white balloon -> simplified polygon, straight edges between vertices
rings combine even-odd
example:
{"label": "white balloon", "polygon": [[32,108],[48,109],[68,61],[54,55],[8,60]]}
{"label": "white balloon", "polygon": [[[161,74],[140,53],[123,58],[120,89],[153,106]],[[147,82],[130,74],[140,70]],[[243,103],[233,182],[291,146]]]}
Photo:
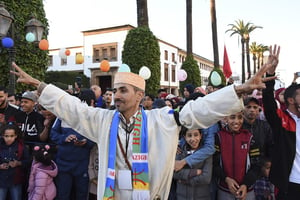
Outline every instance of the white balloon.
{"label": "white balloon", "polygon": [[211,84],[212,82],[213,86],[217,86],[221,84],[222,82],[221,76],[220,76],[218,72],[214,71],[213,71],[210,78],[211,80]]}
{"label": "white balloon", "polygon": [[187,74],[185,70],[184,69],[180,69],[179,71],[178,69],[177,76],[178,80],[181,81],[185,81],[187,78]]}
{"label": "white balloon", "polygon": [[59,51],[59,56],[63,59],[67,59],[67,55],[65,54],[66,48],[61,48]]}
{"label": "white balloon", "polygon": [[145,79],[146,80],[150,78],[151,76],[151,72],[149,68],[145,66],[142,66],[139,71],[139,75]]}

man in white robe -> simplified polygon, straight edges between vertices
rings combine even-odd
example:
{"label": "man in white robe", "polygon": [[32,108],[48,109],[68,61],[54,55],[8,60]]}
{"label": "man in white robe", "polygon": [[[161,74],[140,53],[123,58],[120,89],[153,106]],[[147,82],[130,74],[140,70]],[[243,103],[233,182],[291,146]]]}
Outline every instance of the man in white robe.
{"label": "man in white robe", "polygon": [[[110,128],[113,116],[116,111],[90,107],[83,103],[78,99],[50,84],[47,85],[32,77],[25,72],[15,64],[12,65],[16,70],[15,74],[19,77],[18,82],[29,84],[38,88],[40,94],[39,103],[67,123],[74,129],[98,144],[99,152],[98,198],[101,199],[104,195],[107,172],[108,169],[109,139]],[[174,169],[175,156],[178,142],[179,127],[169,107],[165,107],[161,109],[154,109],[146,112],[148,124],[148,151],[150,194],[150,199],[167,199],[170,187]],[[243,106],[241,95],[249,92],[256,88],[260,89],[265,87],[262,81],[262,77],[267,70],[272,66],[272,60],[277,59],[276,55],[271,54],[267,64],[262,67],[253,77],[244,84],[237,86],[231,85],[224,88],[197,100],[188,102],[179,113],[179,120],[181,124],[190,129],[205,128],[215,123],[224,117],[242,110]],[[121,73],[125,72],[117,72],[114,84],[115,92],[114,99],[117,110],[121,113],[122,117],[129,127],[133,122],[137,112],[140,108],[140,103],[144,95],[145,85],[145,81],[140,77],[132,73],[125,75]],[[128,146],[127,151],[127,158],[130,164],[132,162],[132,134],[129,134],[129,139],[124,129],[124,125],[120,122],[118,129],[118,133],[123,147]],[[120,190],[118,184],[121,180],[116,176],[115,199],[129,200],[133,199],[132,194],[132,190]],[[117,145],[116,162],[116,175],[118,170],[128,168],[119,145]]]}

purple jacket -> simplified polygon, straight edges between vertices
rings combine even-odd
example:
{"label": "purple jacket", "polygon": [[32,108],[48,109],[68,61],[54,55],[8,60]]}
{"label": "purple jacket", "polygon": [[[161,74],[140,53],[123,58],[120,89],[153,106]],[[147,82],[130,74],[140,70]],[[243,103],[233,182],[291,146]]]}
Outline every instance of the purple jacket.
{"label": "purple jacket", "polygon": [[54,185],[53,178],[57,175],[58,171],[57,166],[53,160],[51,166],[45,166],[39,162],[33,161],[31,169],[30,177],[29,178],[28,195],[28,200],[52,200],[55,198],[56,194],[56,186]]}

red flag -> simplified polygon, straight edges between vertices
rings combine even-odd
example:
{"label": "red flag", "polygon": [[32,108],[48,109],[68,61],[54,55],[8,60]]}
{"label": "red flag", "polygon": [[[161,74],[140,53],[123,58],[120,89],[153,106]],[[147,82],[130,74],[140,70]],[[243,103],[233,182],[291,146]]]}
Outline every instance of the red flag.
{"label": "red flag", "polygon": [[231,69],[230,64],[227,53],[226,47],[224,44],[224,49],[223,64],[223,72],[226,78],[229,78],[232,74],[232,73]]}

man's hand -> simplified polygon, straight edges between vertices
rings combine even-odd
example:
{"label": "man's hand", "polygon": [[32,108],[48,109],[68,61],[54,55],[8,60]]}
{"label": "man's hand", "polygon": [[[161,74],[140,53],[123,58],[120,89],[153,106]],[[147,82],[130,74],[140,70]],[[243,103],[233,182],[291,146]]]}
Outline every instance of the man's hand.
{"label": "man's hand", "polygon": [[239,200],[245,200],[247,195],[247,186],[245,185],[240,185],[240,186],[236,193],[235,198]]}
{"label": "man's hand", "polygon": [[226,185],[227,183],[228,188],[233,195],[236,195],[236,191],[237,192],[239,188],[239,184],[233,179],[229,177],[226,177],[225,179]]}
{"label": "man's hand", "polygon": [[28,74],[25,72],[18,66],[17,66],[13,61],[12,66],[16,71],[12,71],[9,73],[12,73],[16,75],[18,77],[17,82],[22,83],[29,85],[31,85],[35,87],[38,87],[41,82],[38,80],[32,77]]}
{"label": "man's hand", "polygon": [[247,81],[244,84],[236,86],[235,89],[238,96],[240,96],[243,94],[252,92],[255,89],[263,89],[266,87],[265,86],[264,82],[267,81],[272,80],[276,78],[275,76],[273,77],[263,78],[263,77],[266,72],[269,74],[274,74],[275,72],[275,70],[278,64],[278,60],[280,51],[280,47],[275,45],[274,46],[274,50],[271,45],[270,47],[269,54],[267,63],[266,63],[258,70],[259,71]]}
{"label": "man's hand", "polygon": [[273,49],[272,46],[270,46],[268,59],[266,64],[269,65],[271,65],[271,67],[269,67],[267,73],[271,75],[274,74],[279,61],[280,46],[277,47],[275,44]]}

